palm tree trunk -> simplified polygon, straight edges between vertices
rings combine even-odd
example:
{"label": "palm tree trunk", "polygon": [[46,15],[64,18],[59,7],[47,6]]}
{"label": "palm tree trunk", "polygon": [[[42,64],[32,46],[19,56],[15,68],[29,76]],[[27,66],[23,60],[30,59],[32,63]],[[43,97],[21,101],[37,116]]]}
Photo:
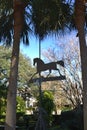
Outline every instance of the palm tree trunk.
{"label": "palm tree trunk", "polygon": [[79,39],[80,47],[81,62],[82,74],[83,89],[83,111],[84,113],[83,112],[84,117],[83,115],[84,123],[84,130],[87,130],[87,49],[85,37],[84,27],[85,25],[85,8],[83,0],[76,0],[75,11],[76,16],[75,14],[75,16],[76,26],[78,30]]}
{"label": "palm tree trunk", "polygon": [[7,104],[6,119],[5,130],[15,130],[16,128],[16,100],[17,86],[18,70],[19,55],[20,47],[20,36],[23,24],[23,9],[21,5],[21,3],[17,3],[16,0],[14,0],[14,37],[12,53],[11,66],[10,70],[9,85],[7,99]]}

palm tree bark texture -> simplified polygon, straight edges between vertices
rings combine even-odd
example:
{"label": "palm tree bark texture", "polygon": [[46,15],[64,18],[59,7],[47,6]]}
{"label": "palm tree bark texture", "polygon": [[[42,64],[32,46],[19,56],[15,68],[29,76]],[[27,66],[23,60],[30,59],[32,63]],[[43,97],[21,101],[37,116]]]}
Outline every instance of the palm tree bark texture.
{"label": "palm tree bark texture", "polygon": [[85,37],[84,26],[85,28],[85,4],[83,0],[76,0],[75,5],[75,19],[76,25],[78,32],[79,40],[80,48],[81,62],[82,75],[83,89],[83,114],[84,126],[84,130],[87,130],[87,49]]}
{"label": "palm tree bark texture", "polygon": [[7,99],[7,106],[6,115],[5,130],[15,130],[16,128],[16,99],[17,85],[18,69],[19,56],[20,46],[20,37],[23,25],[23,12],[25,7],[24,7],[23,3],[17,0],[15,0],[13,1],[14,17],[14,31],[13,46],[12,52],[11,65],[10,71],[9,84]]}

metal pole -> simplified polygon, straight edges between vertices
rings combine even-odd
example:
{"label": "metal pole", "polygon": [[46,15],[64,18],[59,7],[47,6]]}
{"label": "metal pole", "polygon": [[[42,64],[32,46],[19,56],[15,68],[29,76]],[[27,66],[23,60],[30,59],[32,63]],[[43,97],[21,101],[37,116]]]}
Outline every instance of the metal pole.
{"label": "metal pole", "polygon": [[[42,96],[41,92],[42,94],[41,89],[41,72],[39,72],[39,90],[40,102],[40,107],[42,107],[41,103],[42,105],[42,100],[41,102],[42,98]],[[41,38],[39,36],[39,58],[41,58]]]}
{"label": "metal pole", "polygon": [[39,37],[39,58],[41,58],[41,39]]}

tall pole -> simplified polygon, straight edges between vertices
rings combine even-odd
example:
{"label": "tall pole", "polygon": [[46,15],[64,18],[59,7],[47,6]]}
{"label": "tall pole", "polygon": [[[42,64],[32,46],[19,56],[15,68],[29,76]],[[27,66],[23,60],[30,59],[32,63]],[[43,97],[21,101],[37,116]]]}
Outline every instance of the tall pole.
{"label": "tall pole", "polygon": [[39,58],[41,58],[41,38],[39,38]]}
{"label": "tall pole", "polygon": [[[40,107],[42,107],[42,98],[41,85],[41,72],[39,72],[39,90],[40,102]],[[39,36],[39,58],[41,58],[41,38]]]}
{"label": "tall pole", "polygon": [[[40,96],[39,94],[40,98],[41,98],[41,72],[39,72],[39,92]],[[41,58],[41,38],[39,36],[39,58]],[[40,100],[40,105],[41,103],[41,99]]]}
{"label": "tall pole", "polygon": [[[41,76],[41,72],[39,72],[39,114],[38,121],[37,121],[35,130],[39,130],[37,129],[42,130],[43,129],[44,130],[48,130],[46,128],[46,124],[45,124],[43,116],[44,112],[42,106],[42,96],[41,83],[42,83],[41,79],[42,81]],[[39,57],[41,60],[41,38],[39,36]]]}
{"label": "tall pole", "polygon": [[[40,103],[40,107],[42,107],[42,97],[41,84],[41,72],[39,72],[39,91]],[[39,36],[39,58],[41,58],[41,38]]]}

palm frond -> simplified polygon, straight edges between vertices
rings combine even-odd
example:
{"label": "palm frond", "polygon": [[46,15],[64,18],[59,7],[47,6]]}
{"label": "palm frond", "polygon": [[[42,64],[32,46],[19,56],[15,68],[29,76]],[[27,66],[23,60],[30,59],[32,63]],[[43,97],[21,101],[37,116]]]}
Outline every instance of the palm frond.
{"label": "palm frond", "polygon": [[[13,8],[13,1],[11,0],[6,1],[8,0],[0,0],[0,1],[2,4],[0,6],[0,11],[1,9],[0,14],[0,42],[2,42],[6,44],[7,45],[11,45],[13,40],[14,31],[13,26],[14,22],[13,13],[14,13]],[[27,12],[26,8],[24,11],[24,15],[23,18],[24,16],[23,27],[21,34],[21,38],[20,38],[23,42],[23,43],[27,45],[28,43],[29,45],[29,33],[33,32],[32,31],[30,27],[30,16],[29,12]],[[30,0],[23,1],[24,0],[22,0],[25,4],[26,1],[26,5],[28,5]]]}
{"label": "palm frond", "polygon": [[35,34],[41,38],[42,39],[44,39],[42,38],[51,32],[54,32],[59,33],[57,32],[61,30],[63,31],[67,24],[68,25],[69,25],[71,18],[72,13],[71,12],[71,8],[69,4],[70,3],[68,3],[64,0],[36,0],[38,1],[34,0],[33,0],[32,5],[32,22],[34,26],[34,30]]}

